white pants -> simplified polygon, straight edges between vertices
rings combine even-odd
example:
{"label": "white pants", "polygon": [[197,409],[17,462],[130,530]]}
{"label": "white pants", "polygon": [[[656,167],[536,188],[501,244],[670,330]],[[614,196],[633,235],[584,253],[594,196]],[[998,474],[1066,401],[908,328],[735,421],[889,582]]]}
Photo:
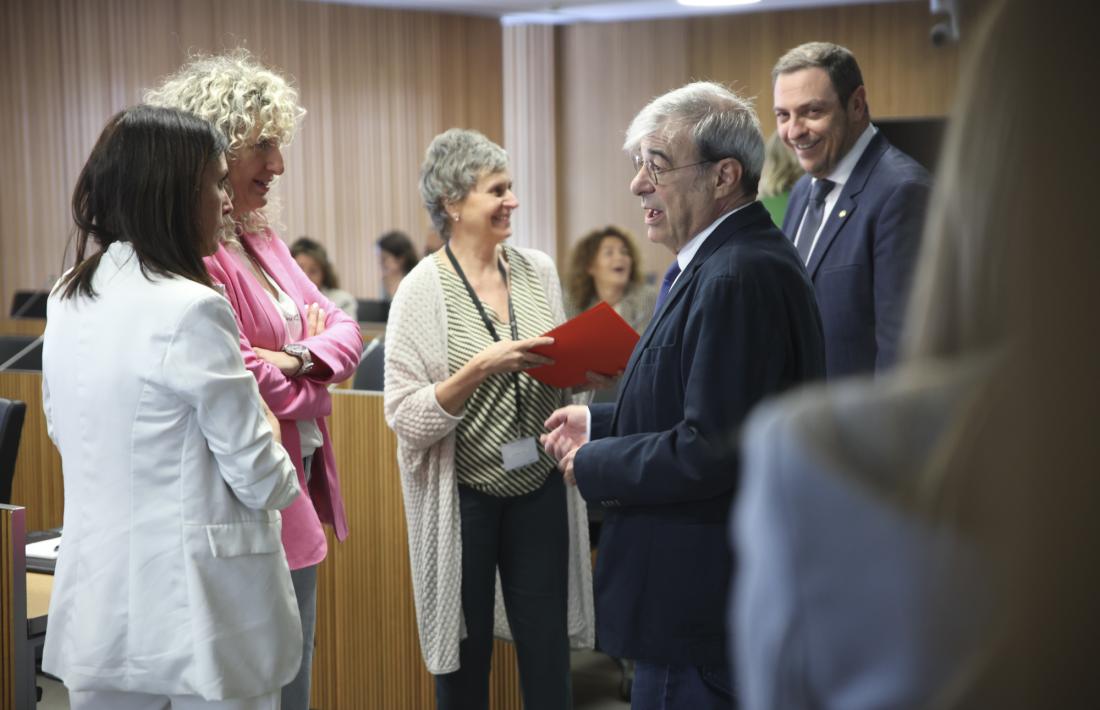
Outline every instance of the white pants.
{"label": "white pants", "polygon": [[70,710],[276,710],[280,709],[280,691],[252,698],[215,701],[208,701],[194,695],[178,696],[168,696],[129,692],[105,691],[69,691]]}

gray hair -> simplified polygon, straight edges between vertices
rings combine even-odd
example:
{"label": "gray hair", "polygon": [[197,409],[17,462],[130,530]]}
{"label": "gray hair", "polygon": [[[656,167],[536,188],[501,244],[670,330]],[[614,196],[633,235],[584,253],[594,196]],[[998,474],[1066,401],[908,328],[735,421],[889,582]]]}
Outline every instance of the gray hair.
{"label": "gray hair", "polygon": [[472,190],[483,175],[501,172],[507,169],[508,159],[506,151],[479,132],[472,130],[452,128],[435,137],[427,148],[419,179],[420,194],[434,226],[444,240],[450,238],[451,226],[446,209],[446,204],[460,202]]}
{"label": "gray hair", "polygon": [[644,138],[657,134],[670,139],[682,131],[689,129],[700,160],[715,161],[728,157],[738,160],[742,167],[742,183],[747,193],[756,194],[764,159],[763,139],[758,119],[751,100],[740,96],[728,88],[714,82],[694,82],[657,97],[638,113],[627,130],[623,150],[634,153]]}
{"label": "gray hair", "polygon": [[857,88],[864,83],[859,65],[851,51],[842,46],[827,42],[810,42],[791,49],[780,58],[772,70],[772,82],[773,86],[780,75],[811,68],[820,68],[826,72],[842,106],[846,108],[850,98]]}

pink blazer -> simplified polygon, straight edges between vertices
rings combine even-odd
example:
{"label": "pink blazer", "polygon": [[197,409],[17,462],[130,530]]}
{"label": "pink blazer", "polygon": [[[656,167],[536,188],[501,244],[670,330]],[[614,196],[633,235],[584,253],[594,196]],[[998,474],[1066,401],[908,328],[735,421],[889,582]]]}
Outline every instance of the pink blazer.
{"label": "pink blazer", "polygon": [[[306,320],[305,306],[316,301],[326,312],[326,328],[322,334],[299,341],[309,349],[316,368],[306,377],[288,377],[252,352],[253,346],[279,351],[288,338],[284,318],[275,308],[264,288],[224,245],[204,261],[213,280],[222,285],[235,313],[240,333],[240,349],[246,366],[256,379],[261,395],[281,423],[282,442],[296,467],[303,493],[291,506],[282,511],[282,540],[291,570],[320,563],[328,550],[321,523],[332,525],[339,541],[347,537],[347,523],[330,439],[324,419],[331,411],[331,398],[326,385],[348,379],[356,369],[363,348],[359,325],[320,293],[299,268],[284,243],[268,228],[262,234],[244,233],[239,239],[277,284],[298,304],[303,324]],[[314,419],[323,435],[323,448],[313,458],[308,487],[305,482],[297,420]]]}

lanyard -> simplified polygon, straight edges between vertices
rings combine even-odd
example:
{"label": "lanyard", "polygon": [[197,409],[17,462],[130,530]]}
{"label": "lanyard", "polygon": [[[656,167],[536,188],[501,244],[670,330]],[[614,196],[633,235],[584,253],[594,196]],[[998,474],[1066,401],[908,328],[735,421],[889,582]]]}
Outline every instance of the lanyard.
{"label": "lanyard", "polygon": [[[491,320],[488,316],[479,298],[464,273],[449,244],[445,244],[445,251],[456,273],[462,282],[490,335],[495,342],[499,342],[500,338]],[[506,288],[511,335],[513,342],[518,341],[518,326],[510,291],[510,281],[502,261],[498,258],[497,265]],[[512,372],[516,410],[515,428],[517,439],[521,437],[520,422],[522,415],[522,407],[518,372]]]}

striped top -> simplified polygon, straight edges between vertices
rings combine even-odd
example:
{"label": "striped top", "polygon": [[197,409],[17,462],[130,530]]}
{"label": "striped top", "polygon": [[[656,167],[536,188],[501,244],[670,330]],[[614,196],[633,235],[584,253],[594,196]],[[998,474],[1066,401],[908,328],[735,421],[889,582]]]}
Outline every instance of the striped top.
{"label": "striped top", "polygon": [[[508,471],[503,469],[501,446],[516,439],[515,422],[517,417],[514,378],[510,372],[491,375],[477,388],[466,403],[466,414],[456,428],[455,467],[458,482],[484,493],[500,497],[520,496],[538,489],[555,466],[555,461],[538,444],[539,460],[530,465]],[[449,373],[453,375],[473,357],[494,342],[460,278],[453,272],[443,249],[435,253],[441,280],[448,321],[447,345]],[[534,267],[515,249],[505,245],[503,254],[510,267],[511,294],[520,339],[536,337],[553,328],[555,324]],[[522,414],[520,430],[522,436],[538,437],[544,431],[543,422],[562,402],[561,391],[537,381],[525,373],[519,373]],[[501,340],[511,340],[511,325],[483,301],[483,306]]]}

